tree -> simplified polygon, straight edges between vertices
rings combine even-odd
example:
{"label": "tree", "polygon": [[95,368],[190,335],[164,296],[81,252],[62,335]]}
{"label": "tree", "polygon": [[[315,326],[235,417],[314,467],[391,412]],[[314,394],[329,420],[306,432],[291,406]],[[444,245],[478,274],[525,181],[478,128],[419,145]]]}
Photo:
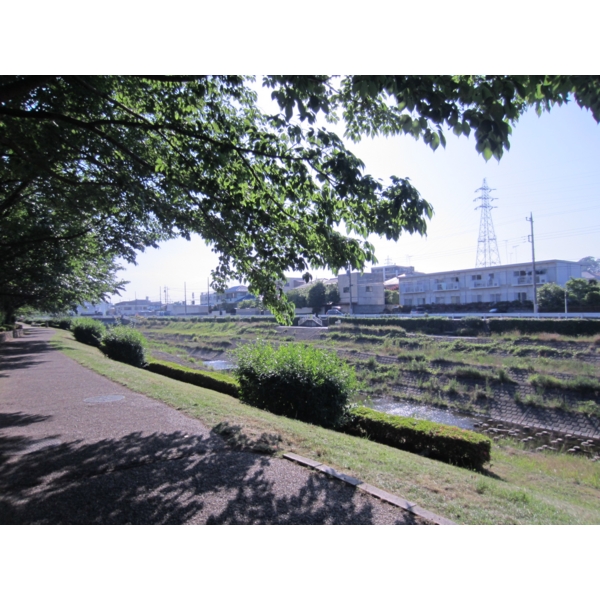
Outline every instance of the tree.
{"label": "tree", "polygon": [[537,299],[539,310],[542,312],[559,312],[564,310],[564,297],[565,291],[562,287],[555,283],[547,283],[537,287]]}
{"label": "tree", "polygon": [[313,313],[318,314],[326,302],[326,289],[324,284],[320,280],[314,284],[314,285],[310,287],[308,294],[308,306],[313,308]]}
{"label": "tree", "polygon": [[338,286],[337,284],[329,284],[325,286],[326,292],[326,304],[339,304],[340,300],[340,296]]}
{"label": "tree", "polygon": [[600,285],[598,281],[594,280],[588,280],[584,278],[572,278],[566,283],[566,287],[568,294],[568,301],[570,306],[572,305],[574,309],[588,309],[600,306]]}
{"label": "tree", "polygon": [[[402,232],[424,233],[433,209],[406,178],[391,177],[388,187],[366,174],[362,162],[345,148],[340,137],[315,124],[319,112],[331,120],[344,119],[347,136],[356,141],[363,136],[408,134],[421,139],[433,149],[445,144],[444,129],[459,135],[474,133],[476,148],[485,158],[500,158],[509,145],[510,128],[529,105],[541,112],[572,98],[600,121],[599,77],[563,76],[468,77],[434,76],[266,77],[263,82],[280,106],[280,114],[262,114],[247,77],[217,77],[5,76],[0,79],[0,251],[16,259],[36,248],[42,264],[46,246],[77,249],[78,239],[89,239],[98,257],[120,257],[134,262],[136,253],[169,237],[200,234],[221,260],[213,275],[215,288],[222,290],[229,279],[243,279],[282,320],[290,320],[294,310],[278,284],[286,271],[304,271],[324,267],[361,269],[367,261],[375,261],[373,246],[366,239],[372,233],[396,240]],[[18,275],[13,271],[12,289],[18,290]],[[21,231],[16,225],[27,220],[30,225]]]}
{"label": "tree", "polygon": [[399,292],[394,290],[385,290],[385,304],[399,304]]}

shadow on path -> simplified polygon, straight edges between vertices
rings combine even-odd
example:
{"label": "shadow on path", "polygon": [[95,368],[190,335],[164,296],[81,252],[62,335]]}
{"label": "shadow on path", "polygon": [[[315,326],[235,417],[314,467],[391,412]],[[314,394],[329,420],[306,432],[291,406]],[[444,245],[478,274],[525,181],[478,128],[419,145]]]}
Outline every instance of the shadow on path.
{"label": "shadow on path", "polygon": [[1,371],[28,368],[40,364],[47,361],[32,358],[31,355],[36,354],[41,354],[54,351],[46,340],[35,340],[35,333],[31,333],[24,338],[19,339],[18,343],[11,341],[0,344],[0,377],[6,377],[7,375]]}
{"label": "shadow on path", "polygon": [[[133,433],[118,439],[109,439],[88,443],[77,442],[54,445],[49,440],[42,449],[11,454],[9,438],[0,467],[0,524],[109,524],[252,523],[261,524],[369,524],[374,522],[373,508],[357,489],[298,468],[290,477],[290,466],[283,461],[273,461],[265,456],[223,449],[222,441],[216,437],[188,436],[177,432],[169,434],[150,434]],[[399,511],[397,524],[413,523],[410,514]],[[291,494],[286,491],[286,481],[295,480]]]}

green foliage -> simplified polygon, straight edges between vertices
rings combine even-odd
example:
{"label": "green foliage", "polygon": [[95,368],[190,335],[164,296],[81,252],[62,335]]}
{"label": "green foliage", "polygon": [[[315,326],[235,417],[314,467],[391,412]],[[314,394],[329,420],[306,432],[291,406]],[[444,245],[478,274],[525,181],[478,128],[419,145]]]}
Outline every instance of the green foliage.
{"label": "green foliage", "polygon": [[385,304],[390,304],[394,305],[399,304],[399,292],[394,290],[385,290]]}
{"label": "green foliage", "polygon": [[538,303],[541,311],[552,312],[560,312],[564,311],[565,305],[565,289],[567,294],[567,311],[596,311],[600,310],[600,285],[597,280],[581,278],[571,278],[566,284],[564,289],[555,283],[544,284],[538,288]]}
{"label": "green foliage", "polygon": [[353,369],[343,362],[336,354],[313,347],[299,344],[283,344],[277,350],[267,344],[260,342],[253,345],[246,345],[239,348],[233,353],[238,363],[235,372],[240,385],[240,399],[244,402],[256,407],[281,415],[326,427],[336,427],[342,424],[347,417],[351,399],[357,388],[356,378]]}
{"label": "green foliage", "polygon": [[579,376],[573,379],[563,380],[549,375],[541,374],[536,374],[529,377],[528,383],[536,388],[547,389],[569,390],[584,393],[596,393],[600,392],[600,381],[590,378]]}
{"label": "green foliage", "polygon": [[258,300],[244,300],[238,304],[238,308],[243,309],[253,308],[257,308],[259,303]]}
{"label": "green foliage", "polygon": [[96,347],[100,347],[101,342],[103,337],[106,332],[106,327],[100,321],[86,317],[81,317],[73,320],[71,326],[71,330],[76,340],[82,343]]}
{"label": "green foliage", "polygon": [[325,285],[319,281],[314,284],[309,290],[308,295],[308,306],[312,308],[314,313],[317,314],[322,309],[326,302],[326,292]]}
{"label": "green foliage", "polygon": [[72,325],[73,319],[70,317],[65,317],[58,319],[58,327],[65,330],[70,330]]}
{"label": "green foliage", "polygon": [[455,427],[418,419],[393,416],[364,407],[352,409],[351,418],[343,430],[349,433],[366,437],[377,442],[467,468],[481,469],[485,463],[490,462],[491,444],[490,439],[480,434]]}
{"label": "green foliage", "polygon": [[147,364],[146,369],[152,372],[187,383],[212,390],[235,397],[239,397],[239,385],[229,377],[221,374],[195,370],[177,365],[173,363],[162,361],[153,360]]}
{"label": "green foliage", "polygon": [[326,294],[326,302],[330,304],[339,304],[340,300],[340,296],[338,286],[337,284],[329,284],[325,286]]}
{"label": "green foliage", "polygon": [[143,335],[138,331],[130,327],[124,326],[117,326],[110,329],[102,338],[100,346],[101,351],[111,359],[126,363],[136,367],[143,367],[146,363],[145,349],[147,344]]}
{"label": "green foliage", "polygon": [[540,312],[559,312],[564,311],[564,289],[556,283],[547,283],[537,287],[537,299]]}
{"label": "green foliage", "polygon": [[507,317],[500,319],[488,319],[489,329],[494,333],[506,333],[518,331],[523,334],[544,333],[555,333],[563,335],[574,336],[594,335],[600,333],[600,320],[586,319],[524,319]]}

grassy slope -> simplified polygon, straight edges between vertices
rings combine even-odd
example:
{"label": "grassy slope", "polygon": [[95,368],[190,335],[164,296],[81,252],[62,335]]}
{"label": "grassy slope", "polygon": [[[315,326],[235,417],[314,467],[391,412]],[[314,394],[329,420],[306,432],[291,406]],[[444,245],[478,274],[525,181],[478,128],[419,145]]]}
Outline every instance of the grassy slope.
{"label": "grassy slope", "polygon": [[560,455],[532,455],[515,448],[494,446],[491,469],[485,475],[458,468],[381,445],[312,426],[246,406],[228,396],[175,381],[107,359],[98,350],[75,342],[70,333],[58,330],[53,340],[54,345],[83,365],[135,391],[162,401],[181,410],[211,427],[222,421],[241,426],[247,434],[273,433],[281,435],[283,451],[291,451],[321,461],[365,481],[416,502],[425,508],[460,523],[471,524],[523,524],[527,523],[568,524],[600,524],[600,464],[576,457]]}

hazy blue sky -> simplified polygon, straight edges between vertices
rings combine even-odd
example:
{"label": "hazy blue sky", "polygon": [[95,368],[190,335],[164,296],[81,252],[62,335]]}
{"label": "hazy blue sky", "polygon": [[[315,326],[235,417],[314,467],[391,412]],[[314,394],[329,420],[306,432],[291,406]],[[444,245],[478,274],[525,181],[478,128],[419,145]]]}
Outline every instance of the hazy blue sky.
{"label": "hazy blue sky", "polygon": [[[538,117],[533,110],[525,114],[514,128],[510,149],[499,163],[494,159],[487,162],[476,152],[473,138],[458,138],[448,133],[446,149],[439,148],[435,153],[422,143],[409,137],[368,139],[355,146],[348,141],[348,145],[365,162],[366,171],[385,182],[390,175],[409,177],[422,194],[434,207],[435,212],[426,237],[405,235],[397,243],[372,237],[380,264],[388,258],[395,264],[412,265],[419,271],[430,272],[475,267],[480,214],[473,201],[479,194],[475,192],[485,177],[496,198],[493,220],[502,264],[530,261],[531,245],[526,241],[531,228],[525,217],[533,213],[536,243],[536,260],[553,259],[578,260],[587,255],[600,256],[600,128],[589,113],[572,103]],[[159,288],[169,287],[171,300],[182,300],[185,281],[189,300],[192,292],[206,291],[211,269],[217,265],[217,258],[197,236],[192,241],[174,240],[138,255],[138,266],[127,266],[120,276],[131,282],[117,300],[146,297],[158,300]],[[315,270],[314,275],[323,276],[325,272]]]}

